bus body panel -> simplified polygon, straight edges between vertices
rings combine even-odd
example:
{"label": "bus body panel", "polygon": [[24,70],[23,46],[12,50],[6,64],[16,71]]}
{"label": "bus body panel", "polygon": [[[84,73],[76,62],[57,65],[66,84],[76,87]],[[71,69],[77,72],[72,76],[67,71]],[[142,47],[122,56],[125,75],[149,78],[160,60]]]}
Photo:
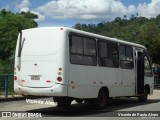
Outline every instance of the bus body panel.
{"label": "bus body panel", "polygon": [[25,95],[29,95],[42,96],[68,96],[67,89],[68,89],[67,85],[57,84],[56,84],[52,87],[45,87],[47,88],[39,87],[35,87],[37,88],[31,87],[26,87],[19,85],[19,84],[18,82],[14,82],[14,91],[19,94]]}
{"label": "bus body panel", "polygon": [[147,85],[149,85],[150,89],[150,93],[148,94],[153,94],[154,86],[154,78],[152,77],[153,78],[144,76],[144,86]]}
{"label": "bus body panel", "polygon": [[115,96],[119,96],[119,95],[122,91],[119,83],[118,76],[118,68],[104,67],[99,67],[98,70],[98,85],[101,86],[106,86],[109,90],[109,95],[110,97]]}
{"label": "bus body panel", "polygon": [[[61,56],[66,57],[64,55],[66,50],[65,43],[64,39],[66,39],[66,35],[65,32],[60,29],[29,29],[27,30],[22,31],[22,38],[23,42],[21,43],[22,47],[22,49],[20,61],[20,70],[18,70],[19,63],[18,60],[18,51],[19,43],[18,45],[19,40],[19,36],[18,39],[16,48],[15,61],[15,67],[16,69],[15,76],[17,76],[17,81],[16,79],[14,88],[15,92],[19,93],[19,89],[21,89],[21,94],[27,94],[25,93],[31,94],[30,89],[34,91],[34,87],[36,90],[36,87],[39,91],[33,92],[34,95],[39,95],[43,92],[39,90],[41,88],[47,88],[43,91],[54,89],[58,87],[53,87],[57,84],[62,85],[62,89],[65,84],[65,92],[58,95],[63,95],[67,96],[68,95],[67,90],[68,79],[66,79],[65,66],[64,59],[60,59],[63,57]],[[56,90],[54,90],[55,92],[47,93],[50,95],[57,95]],[[63,78],[61,82],[57,81],[58,76],[59,77]],[[58,71],[60,67],[64,71]],[[57,91],[59,91],[58,88]],[[48,94],[44,92],[46,94],[46,95]]]}
{"label": "bus body panel", "polygon": [[[54,62],[43,61],[39,62],[41,61],[22,61],[21,70],[20,74],[19,72],[19,77],[18,82],[25,87],[51,87],[55,85],[55,81],[57,78],[58,63]],[[47,73],[46,71],[47,69]]]}
{"label": "bus body panel", "polygon": [[97,96],[97,94],[94,94],[98,92],[97,83],[98,85],[97,76],[97,66],[92,66],[76,65],[72,65],[71,63],[69,73],[69,96],[79,98],[96,98]]}
{"label": "bus body panel", "polygon": [[135,69],[121,69],[120,67],[119,72],[119,76],[118,80],[119,78],[119,83],[122,89],[122,91],[120,95],[123,96],[130,96],[135,95]]}

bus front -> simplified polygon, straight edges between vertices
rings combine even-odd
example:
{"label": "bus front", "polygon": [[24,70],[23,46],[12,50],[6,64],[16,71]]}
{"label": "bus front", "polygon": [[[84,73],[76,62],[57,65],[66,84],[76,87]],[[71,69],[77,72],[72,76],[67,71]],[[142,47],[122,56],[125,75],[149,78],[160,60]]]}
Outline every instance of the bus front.
{"label": "bus front", "polygon": [[14,81],[14,91],[17,93],[25,95],[31,95],[52,96],[66,96],[67,94],[67,86],[65,81],[63,80],[64,76],[63,71],[64,73],[64,69],[63,59],[60,59],[63,54],[64,54],[65,50],[65,42],[64,44],[65,35],[63,29],[59,28],[33,28],[35,29],[30,29],[24,30],[20,33],[17,42],[15,57]]}

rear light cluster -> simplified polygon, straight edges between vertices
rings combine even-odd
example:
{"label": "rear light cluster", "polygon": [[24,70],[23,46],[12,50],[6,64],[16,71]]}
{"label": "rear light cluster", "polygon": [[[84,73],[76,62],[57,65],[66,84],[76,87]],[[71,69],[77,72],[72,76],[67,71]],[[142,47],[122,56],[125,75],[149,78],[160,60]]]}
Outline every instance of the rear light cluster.
{"label": "rear light cluster", "polygon": [[59,68],[58,70],[58,74],[57,81],[60,82],[62,81],[62,68]]}
{"label": "rear light cluster", "polygon": [[14,76],[14,80],[17,80],[17,76]]}
{"label": "rear light cluster", "polygon": [[14,68],[14,76],[15,74],[14,78],[15,82],[17,79],[16,72],[16,68]]}

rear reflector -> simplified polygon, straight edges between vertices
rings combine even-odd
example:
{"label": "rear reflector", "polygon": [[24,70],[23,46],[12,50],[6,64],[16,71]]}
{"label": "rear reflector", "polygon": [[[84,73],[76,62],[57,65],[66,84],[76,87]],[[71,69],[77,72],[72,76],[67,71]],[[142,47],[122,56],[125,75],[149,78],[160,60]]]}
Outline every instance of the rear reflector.
{"label": "rear reflector", "polygon": [[20,80],[23,82],[25,82],[25,80]]}
{"label": "rear reflector", "polygon": [[48,83],[52,81],[50,80],[46,80],[47,83],[48,81]]}

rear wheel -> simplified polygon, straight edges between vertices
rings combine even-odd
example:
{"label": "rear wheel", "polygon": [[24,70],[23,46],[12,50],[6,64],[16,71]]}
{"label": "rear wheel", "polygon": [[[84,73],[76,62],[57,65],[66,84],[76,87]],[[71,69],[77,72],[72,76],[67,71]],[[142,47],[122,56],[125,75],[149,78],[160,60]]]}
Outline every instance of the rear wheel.
{"label": "rear wheel", "polygon": [[83,102],[83,100],[81,99],[75,99],[75,101],[79,104]]}
{"label": "rear wheel", "polygon": [[100,90],[98,96],[98,98],[93,100],[90,100],[88,103],[89,107],[101,109],[105,108],[107,106],[108,102],[109,98],[108,100],[108,95],[104,90]]}
{"label": "rear wheel", "polygon": [[96,101],[96,107],[102,109],[106,107],[109,99],[108,100],[108,96],[104,90],[100,90],[98,97],[98,99]]}
{"label": "rear wheel", "polygon": [[59,97],[61,98],[56,98],[56,101],[58,105],[56,106],[59,107],[69,107],[71,105],[72,99],[65,97]]}
{"label": "rear wheel", "polygon": [[148,92],[146,87],[145,86],[144,91],[143,95],[142,95],[138,97],[140,103],[141,102],[146,102],[148,97]]}

